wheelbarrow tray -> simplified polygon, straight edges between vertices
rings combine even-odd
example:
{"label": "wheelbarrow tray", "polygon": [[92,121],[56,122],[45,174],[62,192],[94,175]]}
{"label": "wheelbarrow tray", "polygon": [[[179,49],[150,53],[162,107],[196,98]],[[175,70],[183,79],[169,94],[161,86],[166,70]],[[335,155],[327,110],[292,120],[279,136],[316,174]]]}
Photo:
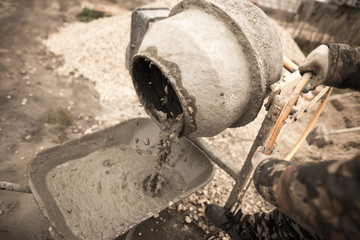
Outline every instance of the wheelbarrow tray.
{"label": "wheelbarrow tray", "polygon": [[150,118],[136,118],[43,151],[38,154],[29,165],[28,174],[28,184],[42,213],[49,221],[53,230],[59,238],[70,239],[114,239],[136,225],[176,202],[188,196],[195,191],[206,184],[212,179],[214,172],[213,164],[203,152],[183,137],[178,144],[173,144],[172,155],[169,165],[164,171],[164,175],[167,182],[162,189],[161,196],[154,197],[144,192],[143,187],[143,180],[155,171],[159,127]]}

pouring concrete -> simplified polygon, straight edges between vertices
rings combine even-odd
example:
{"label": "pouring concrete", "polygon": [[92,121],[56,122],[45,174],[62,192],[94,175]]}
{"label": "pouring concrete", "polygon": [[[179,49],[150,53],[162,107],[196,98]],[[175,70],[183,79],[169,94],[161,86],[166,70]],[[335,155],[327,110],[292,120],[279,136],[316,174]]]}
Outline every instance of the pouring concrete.
{"label": "pouring concrete", "polygon": [[30,164],[28,182],[31,190],[43,214],[47,217],[58,237],[66,239],[112,239],[125,232],[133,226],[150,217],[175,202],[187,196],[209,182],[213,175],[213,166],[209,159],[198,149],[184,138],[177,144],[173,144],[170,162],[164,171],[165,184],[160,197],[152,197],[143,190],[143,180],[153,172],[156,164],[157,144],[159,133],[159,127],[149,119],[140,118],[131,120],[50,149],[41,152]]}

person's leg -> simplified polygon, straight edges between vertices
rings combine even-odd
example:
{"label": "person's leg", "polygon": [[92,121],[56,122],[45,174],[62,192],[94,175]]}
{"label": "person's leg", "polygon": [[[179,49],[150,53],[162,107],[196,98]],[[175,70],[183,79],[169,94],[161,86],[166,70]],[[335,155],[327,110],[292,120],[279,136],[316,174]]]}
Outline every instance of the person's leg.
{"label": "person's leg", "polygon": [[214,225],[222,229],[228,233],[232,239],[305,239],[321,239],[318,237],[311,234],[305,229],[294,221],[276,209],[269,213],[243,214],[240,210],[234,215],[216,204],[209,204],[206,209],[206,215]]}

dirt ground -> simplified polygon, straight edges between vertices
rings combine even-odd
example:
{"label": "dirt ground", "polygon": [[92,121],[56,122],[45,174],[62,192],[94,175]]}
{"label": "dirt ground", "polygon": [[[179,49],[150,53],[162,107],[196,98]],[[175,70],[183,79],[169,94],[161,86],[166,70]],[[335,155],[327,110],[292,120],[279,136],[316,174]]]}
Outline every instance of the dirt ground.
{"label": "dirt ground", "polygon": [[[41,42],[46,39],[62,25],[76,21],[75,15],[81,10],[80,2],[67,0],[0,0],[0,158],[0,180],[26,184],[26,171],[28,162],[41,150],[78,137],[111,124],[104,116],[113,116],[114,109],[104,107],[103,98],[96,84],[85,74],[69,74],[60,76],[56,70],[65,64],[64,58],[49,52]],[[229,176],[217,169],[213,181],[205,187],[199,190],[186,199],[163,211],[159,215],[149,219],[136,228],[134,239],[227,239],[226,235],[211,225],[204,216],[204,209],[207,202],[223,204],[226,200],[233,183]],[[48,232],[49,224],[40,212],[32,196],[28,194],[0,191],[0,239],[52,239]],[[327,105],[319,121],[330,130],[360,126],[360,96],[357,92],[333,97]],[[259,118],[245,128],[227,130],[215,137],[208,139],[215,148],[240,166],[261,123],[264,112],[261,112]],[[360,133],[352,133],[331,137],[333,143],[320,149],[305,143],[294,159],[301,161],[312,160],[347,159],[360,153]],[[310,114],[292,128],[291,133],[279,143],[280,152],[284,154],[294,145],[297,138],[310,118]],[[272,207],[267,205],[251,190],[245,199],[244,208],[248,211],[268,211]],[[127,9],[133,9],[136,4],[141,4],[147,1],[119,1],[118,4],[122,4]],[[134,107],[135,101],[125,107],[133,111],[135,116],[146,116]],[[290,58],[301,62],[301,56],[292,53],[290,49],[284,49]],[[120,111],[115,119],[120,122],[131,116]],[[118,239],[125,239],[124,235]],[[121,93],[117,93],[121,99]]]}
{"label": "dirt ground", "polygon": [[[52,69],[59,63],[52,55],[47,55],[39,40],[47,37],[49,33],[65,22],[74,21],[73,8],[78,9],[78,1],[62,1],[20,0],[18,1],[0,1],[0,8],[0,143],[0,179],[26,185],[26,174],[27,164],[37,151],[76,137],[94,124],[96,116],[102,113],[97,94],[90,83],[81,77],[73,80],[57,76]],[[41,214],[32,196],[27,194],[2,191],[0,197],[0,239],[49,239],[48,228],[48,223]]]}

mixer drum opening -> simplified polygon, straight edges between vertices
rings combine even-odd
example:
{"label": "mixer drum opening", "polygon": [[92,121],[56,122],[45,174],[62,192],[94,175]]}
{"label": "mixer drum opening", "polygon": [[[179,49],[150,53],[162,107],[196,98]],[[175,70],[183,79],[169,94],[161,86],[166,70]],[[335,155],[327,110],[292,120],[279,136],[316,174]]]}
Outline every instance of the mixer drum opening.
{"label": "mixer drum opening", "polygon": [[[173,87],[170,82],[163,74],[159,68],[153,63],[149,60],[142,57],[139,57],[134,61],[132,71],[132,75],[135,89],[140,97],[140,102],[144,105],[145,109],[151,111],[155,110],[165,112],[168,118],[172,118],[176,117],[183,112],[180,102],[176,93]],[[158,114],[150,114],[155,117],[157,121],[162,121],[158,118]]]}

